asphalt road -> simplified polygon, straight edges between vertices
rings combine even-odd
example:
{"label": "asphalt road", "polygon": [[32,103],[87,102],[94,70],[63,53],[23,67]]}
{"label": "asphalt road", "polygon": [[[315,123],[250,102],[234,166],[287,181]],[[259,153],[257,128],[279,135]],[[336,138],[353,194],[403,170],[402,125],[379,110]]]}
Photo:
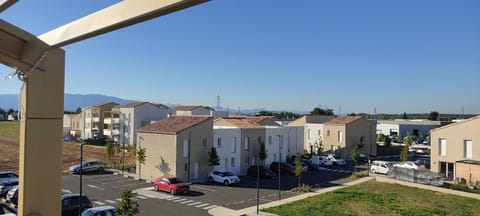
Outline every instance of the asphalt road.
{"label": "asphalt road", "polygon": [[[241,184],[228,187],[218,184],[201,183],[191,185],[191,193],[186,195],[177,195],[173,196],[167,193],[153,191],[152,184],[119,175],[114,175],[111,173],[94,173],[83,176],[83,193],[87,195],[92,201],[95,206],[109,205],[113,206],[117,206],[120,199],[121,190],[130,189],[137,193],[137,199],[140,205],[140,215],[208,215],[208,210],[217,206],[222,206],[233,209],[240,209],[256,205],[256,178],[247,176],[241,176]],[[313,186],[326,187],[337,185],[342,183],[344,178],[348,177],[354,169],[352,165],[324,168],[320,170],[306,173],[301,178],[302,182]],[[260,184],[260,204],[273,201],[278,200],[278,179],[261,179]],[[280,179],[281,183],[281,198],[285,198],[297,195],[289,191],[292,188],[298,186],[297,177],[282,175]],[[79,175],[65,175],[63,178],[63,193],[79,193]]]}

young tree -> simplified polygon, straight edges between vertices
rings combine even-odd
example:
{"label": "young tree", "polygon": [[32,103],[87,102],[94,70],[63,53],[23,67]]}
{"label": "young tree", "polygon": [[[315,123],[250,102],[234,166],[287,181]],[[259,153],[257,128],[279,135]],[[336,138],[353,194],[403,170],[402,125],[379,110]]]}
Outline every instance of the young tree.
{"label": "young tree", "polygon": [[317,107],[316,107],[309,113],[312,115],[328,115],[333,116],[334,114],[332,109],[324,109]]}
{"label": "young tree", "polygon": [[139,179],[141,179],[141,165],[144,164],[145,164],[146,156],[146,148],[142,148],[140,146],[137,150],[136,155],[137,160],[139,164],[138,170],[139,172]]}
{"label": "young tree", "polygon": [[408,153],[409,147],[408,145],[404,145],[400,154],[400,160],[403,161],[407,161],[409,160],[409,156]]}
{"label": "young tree", "polygon": [[385,136],[384,143],[385,146],[390,147],[392,142],[391,138],[387,136]]}
{"label": "young tree", "polygon": [[323,140],[320,140],[319,142],[319,146],[317,150],[317,155],[322,155],[323,153],[324,148],[323,145]]}
{"label": "young tree", "polygon": [[360,147],[359,146],[355,147],[354,149],[352,149],[351,153],[351,157],[352,159],[355,163],[355,171],[357,168],[358,163],[360,160]]}
{"label": "young tree", "polygon": [[402,115],[402,119],[408,119],[408,117],[405,111]]}
{"label": "young tree", "polygon": [[405,136],[404,143],[405,145],[409,146],[413,143],[414,139],[414,136],[410,135],[409,134],[406,138]]}
{"label": "young tree", "polygon": [[301,162],[301,158],[300,154],[297,154],[295,158],[295,165],[296,163],[295,170],[295,176],[299,177],[298,178],[298,187],[300,190],[301,186],[301,176],[303,172],[304,167],[302,166]]}
{"label": "young tree", "polygon": [[111,139],[107,139],[105,149],[105,154],[106,160],[108,160],[111,164],[112,162],[111,160],[114,154],[113,140]]}
{"label": "young tree", "polygon": [[216,166],[220,165],[220,159],[218,155],[215,147],[212,147],[210,151],[209,150],[209,154],[208,165],[213,167]]}
{"label": "young tree", "polygon": [[130,190],[126,189],[122,191],[121,195],[121,199],[116,209],[116,215],[121,216],[132,216],[140,212],[139,210],[139,206],[138,201],[134,198],[135,194]]}
{"label": "young tree", "polygon": [[264,161],[266,160],[268,151],[267,152],[266,147],[263,141],[262,141],[260,145],[259,155],[258,156],[261,163],[263,165]]}
{"label": "young tree", "polygon": [[377,142],[382,143],[385,141],[385,135],[383,134],[377,134],[377,139],[376,137],[377,141]]}

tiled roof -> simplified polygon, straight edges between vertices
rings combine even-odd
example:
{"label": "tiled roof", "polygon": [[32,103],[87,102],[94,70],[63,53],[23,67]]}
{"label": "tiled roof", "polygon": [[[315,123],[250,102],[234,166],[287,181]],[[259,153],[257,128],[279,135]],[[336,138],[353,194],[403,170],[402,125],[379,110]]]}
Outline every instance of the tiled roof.
{"label": "tiled roof", "polygon": [[169,107],[163,104],[153,104],[157,107],[163,109],[168,109]]}
{"label": "tiled roof", "polygon": [[212,109],[212,108],[206,106],[194,105],[187,105],[183,106],[177,106],[173,109],[180,111],[191,111],[195,109],[203,107],[203,108]]}
{"label": "tiled roof", "polygon": [[480,119],[480,115],[478,116],[477,116],[463,120],[464,121],[461,121],[449,124],[441,127],[435,128],[429,131],[431,131],[431,132],[440,130],[446,128],[454,126],[468,122],[475,120]]}
{"label": "tiled roof", "polygon": [[257,123],[255,118],[245,117],[240,116],[238,117],[229,117],[221,118],[218,120],[222,120],[228,123],[233,126],[235,126],[239,128],[243,128],[247,129],[254,128],[262,128],[264,127]]}
{"label": "tiled roof", "polygon": [[99,107],[107,105],[112,103],[112,104],[116,105],[120,105],[114,102],[103,102],[92,106],[93,107]]}
{"label": "tiled roof", "polygon": [[138,130],[138,131],[145,132],[163,132],[178,133],[184,130],[199,124],[207,120],[211,119],[211,117],[205,116],[172,116],[168,118],[143,127],[139,129]]}
{"label": "tiled roof", "polygon": [[346,125],[351,123],[359,119],[360,119],[364,118],[360,116],[340,116],[332,119],[325,123],[326,124],[335,124]]}
{"label": "tiled roof", "polygon": [[135,102],[129,103],[125,105],[121,106],[121,108],[133,108],[147,103],[149,102],[145,102],[137,101],[139,102]]}

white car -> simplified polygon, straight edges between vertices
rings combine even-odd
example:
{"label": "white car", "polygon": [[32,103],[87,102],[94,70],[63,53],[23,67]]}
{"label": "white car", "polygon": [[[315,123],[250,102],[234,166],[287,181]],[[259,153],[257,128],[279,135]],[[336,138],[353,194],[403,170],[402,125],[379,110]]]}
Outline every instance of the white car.
{"label": "white car", "polygon": [[209,173],[208,180],[210,183],[215,182],[223,184],[227,186],[232,184],[236,184],[240,183],[240,181],[239,177],[228,171],[213,171]]}
{"label": "white car", "polygon": [[346,161],[342,159],[338,159],[334,157],[336,156],[332,154],[328,154],[330,155],[327,155],[327,158],[335,165],[346,165]]}
{"label": "white car", "polygon": [[328,156],[320,156],[314,155],[310,160],[311,163],[319,166],[329,166],[333,165],[333,162],[326,157]]}
{"label": "white car", "polygon": [[393,166],[402,168],[413,169],[417,170],[419,168],[418,165],[413,162],[400,162],[402,163],[394,164]]}
{"label": "white car", "polygon": [[388,174],[392,166],[392,164],[391,162],[383,161],[372,161],[371,168],[371,172],[375,173]]}

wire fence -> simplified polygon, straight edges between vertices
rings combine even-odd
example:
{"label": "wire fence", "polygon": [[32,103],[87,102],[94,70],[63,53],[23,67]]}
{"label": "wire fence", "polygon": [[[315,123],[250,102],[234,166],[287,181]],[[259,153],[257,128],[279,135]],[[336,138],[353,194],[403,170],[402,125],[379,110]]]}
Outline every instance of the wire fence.
{"label": "wire fence", "polygon": [[442,176],[440,174],[426,170],[419,170],[397,167],[392,167],[392,170],[388,172],[388,176],[392,178],[404,181],[412,182],[421,184],[438,186],[442,186],[443,184]]}

